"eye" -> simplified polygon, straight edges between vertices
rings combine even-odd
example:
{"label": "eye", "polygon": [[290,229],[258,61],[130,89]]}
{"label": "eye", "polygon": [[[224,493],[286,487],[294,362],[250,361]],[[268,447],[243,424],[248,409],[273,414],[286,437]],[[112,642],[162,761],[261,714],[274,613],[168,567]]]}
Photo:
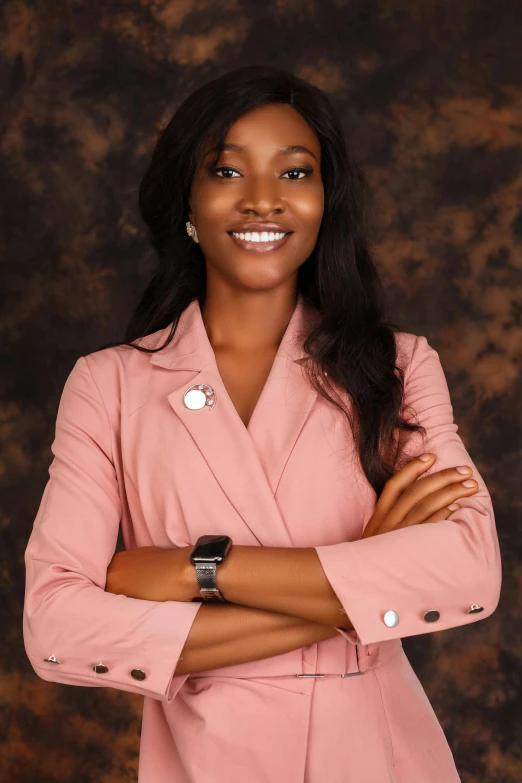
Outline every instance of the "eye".
{"label": "eye", "polygon": [[234,178],[234,174],[235,175],[241,176],[238,171],[234,169],[229,167],[221,166],[222,167],[217,167],[214,171],[216,175],[222,178],[230,178],[228,179]]}
{"label": "eye", "polygon": [[[283,178],[287,175],[293,175],[288,177],[289,179],[296,180],[301,179],[313,173],[313,169],[309,167],[304,168],[303,166],[299,168],[294,168],[289,170],[282,175]],[[296,174],[298,176],[292,176]]]}

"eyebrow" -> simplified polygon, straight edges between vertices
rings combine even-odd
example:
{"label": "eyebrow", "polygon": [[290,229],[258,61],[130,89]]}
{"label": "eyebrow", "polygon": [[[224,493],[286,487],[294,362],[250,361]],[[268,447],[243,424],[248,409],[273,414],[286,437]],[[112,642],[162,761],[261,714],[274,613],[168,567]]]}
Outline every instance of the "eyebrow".
{"label": "eyebrow", "polygon": [[[282,146],[278,151],[279,154],[289,154],[304,153],[310,155],[317,161],[317,157],[308,147],[301,145]],[[222,150],[227,151],[242,152],[246,151],[246,147],[242,145],[231,143],[225,143]]]}

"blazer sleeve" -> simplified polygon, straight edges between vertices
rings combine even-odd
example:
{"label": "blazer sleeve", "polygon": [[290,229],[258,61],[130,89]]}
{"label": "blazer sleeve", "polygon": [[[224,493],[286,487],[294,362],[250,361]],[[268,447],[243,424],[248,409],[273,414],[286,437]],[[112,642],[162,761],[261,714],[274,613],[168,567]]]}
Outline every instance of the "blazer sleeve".
{"label": "blazer sleeve", "polygon": [[55,436],[51,448],[54,458],[49,468],[49,476],[25,552],[26,584],[23,617],[23,634],[26,653],[36,674],[44,680],[72,685],[116,688],[171,703],[189,674],[172,676],[201,602],[153,602],[105,592],[107,569],[116,548],[122,505],[112,453],[112,430],[108,413],[92,374],[86,357],[80,357],[65,382],[57,413]]}
{"label": "blazer sleeve", "polygon": [[[409,433],[404,452],[406,461],[427,451],[435,453],[435,463],[423,476],[450,467],[469,465],[479,486],[474,495],[457,499],[461,507],[448,518],[399,529],[365,539],[315,547],[325,573],[353,626],[353,631],[338,630],[349,642],[368,644],[452,628],[486,618],[492,614],[498,605],[501,585],[501,560],[491,497],[485,484],[457,432],[447,382],[437,353],[423,336],[418,336],[405,375],[404,404],[416,413],[416,421],[426,428],[426,439],[419,433]],[[386,624],[398,620],[386,612],[396,612],[399,621],[391,627]]]}

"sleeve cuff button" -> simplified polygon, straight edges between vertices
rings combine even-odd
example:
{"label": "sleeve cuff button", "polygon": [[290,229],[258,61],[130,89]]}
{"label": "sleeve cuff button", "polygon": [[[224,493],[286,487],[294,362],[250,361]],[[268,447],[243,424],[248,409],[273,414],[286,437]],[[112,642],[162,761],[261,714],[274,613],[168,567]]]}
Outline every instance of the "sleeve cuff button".
{"label": "sleeve cuff button", "polygon": [[384,615],[383,621],[386,626],[391,628],[397,626],[399,622],[399,616],[397,612],[392,610],[388,610]]}
{"label": "sleeve cuff button", "polygon": [[132,669],[130,673],[133,678],[137,680],[143,680],[147,677],[146,676],[145,672],[141,669]]}
{"label": "sleeve cuff button", "polygon": [[478,613],[483,611],[484,609],[485,608],[476,604],[472,604],[469,610],[468,609],[468,613]]}
{"label": "sleeve cuff button", "polygon": [[107,666],[100,662],[100,663],[93,666],[93,671],[97,673],[107,673],[109,670]]}
{"label": "sleeve cuff button", "polygon": [[425,612],[424,616],[424,620],[429,623],[437,621],[440,618],[440,614],[438,610],[433,609]]}

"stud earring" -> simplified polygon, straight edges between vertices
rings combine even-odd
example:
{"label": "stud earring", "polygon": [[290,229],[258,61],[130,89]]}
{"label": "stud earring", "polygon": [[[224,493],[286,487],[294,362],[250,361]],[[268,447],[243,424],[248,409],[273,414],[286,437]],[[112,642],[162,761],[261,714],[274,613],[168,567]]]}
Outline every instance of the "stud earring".
{"label": "stud earring", "polygon": [[186,230],[188,235],[197,243],[199,243],[199,241],[196,229],[194,225],[189,221],[187,221],[186,224]]}

